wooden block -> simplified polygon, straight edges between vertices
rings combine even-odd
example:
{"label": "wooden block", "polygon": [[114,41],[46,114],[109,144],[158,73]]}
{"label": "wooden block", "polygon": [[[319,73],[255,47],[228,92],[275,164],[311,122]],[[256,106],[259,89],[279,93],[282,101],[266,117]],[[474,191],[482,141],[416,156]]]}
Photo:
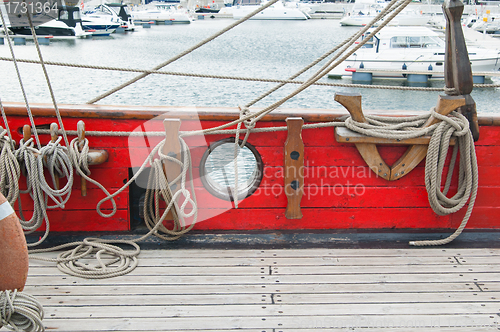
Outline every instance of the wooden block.
{"label": "wooden block", "polygon": [[[166,140],[162,150],[162,153],[177,159],[177,160],[181,161],[181,147],[179,139],[179,130],[181,123],[181,119],[165,119],[163,122],[166,135]],[[180,187],[180,179],[176,181],[174,180],[181,174],[181,169],[180,165],[175,162],[165,160],[163,165],[165,174],[171,190],[173,196]],[[165,220],[174,220],[172,210],[170,210]]]}
{"label": "wooden block", "polygon": [[288,202],[285,215],[287,219],[302,219],[302,214],[300,204],[303,194],[304,178],[303,174],[304,170],[304,144],[301,135],[302,127],[304,122],[302,118],[295,118],[287,118],[286,121],[288,129],[288,136],[285,145],[284,161],[285,167],[285,192]]}

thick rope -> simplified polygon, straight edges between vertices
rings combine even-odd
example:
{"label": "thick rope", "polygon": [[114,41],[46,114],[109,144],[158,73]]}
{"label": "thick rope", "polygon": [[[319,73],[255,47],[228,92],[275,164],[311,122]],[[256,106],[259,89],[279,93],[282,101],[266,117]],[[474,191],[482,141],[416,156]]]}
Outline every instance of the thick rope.
{"label": "thick rope", "polygon": [[[438,127],[432,136],[429,146],[429,150],[426,157],[425,178],[426,188],[429,195],[429,202],[434,211],[439,215],[446,215],[457,212],[460,209],[468,202],[466,213],[461,223],[455,232],[445,239],[430,241],[411,241],[410,245],[421,246],[443,245],[450,242],[460,235],[465,227],[470,216],[476,199],[478,187],[478,169],[473,137],[470,129],[468,120],[462,115],[454,111],[452,114],[454,118],[445,117],[440,115],[436,116],[442,120]],[[454,148],[452,160],[451,160],[445,185],[442,191],[440,189],[441,179],[451,136],[457,137],[457,142]],[[448,192],[458,150],[460,150],[460,158],[458,180],[458,189],[456,194],[450,198],[446,196]]]}
{"label": "thick rope", "polygon": [[17,290],[11,291],[0,291],[0,328],[4,326],[11,330],[18,332],[22,331],[31,332],[41,332],[45,331],[42,321],[44,315],[42,305],[32,296],[22,292],[17,292]]}
{"label": "thick rope", "polygon": [[43,173],[43,169],[39,170],[40,165],[37,160],[37,155],[39,155],[39,151],[34,147],[33,138],[31,138],[27,141],[21,140],[19,144],[19,149],[14,153],[21,167],[26,173],[27,188],[19,192],[23,194],[29,193],[33,201],[33,214],[30,220],[25,220],[20,198],[18,201],[19,205],[19,220],[26,234],[29,234],[35,231],[42,226],[45,220],[46,229],[43,236],[37,242],[28,244],[28,246],[35,246],[43,242],[49,234],[50,226],[49,220],[46,212],[48,199],[47,195],[45,194],[39,181],[39,174]]}
{"label": "thick rope", "polygon": [[[444,239],[429,241],[411,241],[409,245],[420,246],[429,246],[446,244],[452,241],[463,231],[472,212],[478,188],[478,170],[473,138],[469,128],[468,119],[456,112],[452,112],[451,116],[444,116],[437,113],[433,108],[429,114],[407,118],[372,116],[365,116],[369,123],[361,123],[349,118],[345,121],[346,127],[356,132],[369,136],[403,140],[432,134],[427,153],[425,171],[425,181],[430,205],[436,214],[445,215],[456,212],[469,202],[466,213],[460,225],[453,234]],[[452,136],[456,137],[456,142],[445,185],[442,192],[440,188],[442,176],[450,142]],[[460,157],[457,194],[450,198],[446,197],[450,186],[456,158],[460,149]],[[430,115],[443,121],[425,128],[420,127]]]}
{"label": "thick rope", "polygon": [[6,135],[8,130],[1,127],[0,128],[0,190],[12,207],[19,196],[19,180],[21,172],[19,163],[13,151],[14,144],[10,137]]}
{"label": "thick rope", "polygon": [[[101,70],[127,72],[162,75],[190,77],[228,80],[232,80],[256,82],[269,83],[298,84],[302,84],[305,82],[291,79],[281,79],[261,78],[237,76],[206,74],[179,72],[172,71],[150,70],[134,68],[127,68],[119,67],[69,63],[53,61],[44,61],[44,65],[59,66],[73,68]],[[414,91],[427,91],[442,92],[447,88],[435,87],[419,87],[399,86],[377,85],[357,84],[339,83],[317,82],[313,86],[344,87],[375,89],[399,90]],[[500,84],[482,84],[476,83],[473,88],[489,88],[500,87]],[[15,60],[19,63],[40,64],[42,61],[31,59],[17,59]],[[13,58],[4,57],[0,57],[0,61],[13,61]],[[487,75],[490,73],[473,73],[476,75]],[[256,103],[257,101],[251,102],[247,105]]]}
{"label": "thick rope", "polygon": [[[53,206],[48,206],[48,208],[63,208],[70,197],[73,183],[73,166],[68,154],[68,148],[59,144],[63,137],[59,137],[55,142],[50,142],[39,151],[40,154],[37,159],[38,163],[38,169],[39,173],[38,178],[43,191],[54,201],[55,205]],[[56,184],[56,175],[60,178],[67,177],[67,184],[61,189],[55,188]],[[51,177],[54,187],[53,189],[47,182],[44,175],[44,166],[47,168]]]}
{"label": "thick rope", "polygon": [[[90,238],[46,249],[30,250],[30,258],[45,261],[56,262],[59,269],[63,272],[78,277],[95,279],[100,278],[108,278],[126,274],[134,270],[137,265],[137,257],[140,253],[140,249],[137,243],[152,235],[168,240],[176,239],[193,228],[197,218],[197,204],[194,189],[192,171],[190,165],[191,155],[186,143],[180,139],[183,156],[182,163],[177,159],[161,153],[165,140],[161,141],[151,152],[139,169],[129,181],[115,193],[111,194],[98,182],[90,178],[81,170],[77,168],[78,173],[87,180],[101,187],[107,196],[97,204],[97,210],[100,215],[108,217],[115,213],[105,214],[100,211],[101,205],[106,201],[111,200],[128,187],[145,169],[148,163],[152,166],[153,170],[150,174],[149,182],[159,189],[165,200],[169,202],[163,213],[158,212],[151,217],[145,203],[145,217],[152,218],[155,223],[147,234],[132,240],[106,240]],[[169,185],[164,173],[162,164],[163,160],[179,163],[181,167],[181,174],[170,183],[180,182],[180,189],[173,194],[170,192]],[[192,217],[191,225],[187,227],[181,224],[176,224],[173,229],[169,230],[163,224],[168,213],[174,205],[180,220]],[[33,254],[64,249],[64,248],[75,247],[70,250],[62,253],[55,259],[33,256]],[[79,263],[78,260],[95,253],[99,264],[94,266]],[[76,157],[74,151],[77,147],[78,142],[75,138],[71,143],[69,150],[74,162]],[[124,250],[114,244],[129,245],[133,247],[132,251]],[[185,187],[188,179],[188,170],[191,181],[190,191]],[[181,205],[176,204],[182,194],[184,199]],[[108,257],[109,261],[104,262],[103,257]],[[111,266],[117,262],[119,266]],[[163,236],[160,231],[166,232]],[[153,158],[158,154],[159,158]],[[191,209],[188,213],[187,208]]]}

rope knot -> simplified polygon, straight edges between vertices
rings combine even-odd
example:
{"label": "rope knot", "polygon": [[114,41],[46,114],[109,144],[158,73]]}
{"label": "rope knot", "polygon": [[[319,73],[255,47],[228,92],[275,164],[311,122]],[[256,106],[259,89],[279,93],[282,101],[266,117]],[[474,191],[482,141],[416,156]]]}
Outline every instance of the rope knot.
{"label": "rope knot", "polygon": [[[251,114],[249,108],[247,107],[238,106],[240,110],[240,119],[244,118]],[[256,122],[251,118],[249,119],[243,121],[243,122],[245,126],[248,130],[251,130],[255,128]]]}

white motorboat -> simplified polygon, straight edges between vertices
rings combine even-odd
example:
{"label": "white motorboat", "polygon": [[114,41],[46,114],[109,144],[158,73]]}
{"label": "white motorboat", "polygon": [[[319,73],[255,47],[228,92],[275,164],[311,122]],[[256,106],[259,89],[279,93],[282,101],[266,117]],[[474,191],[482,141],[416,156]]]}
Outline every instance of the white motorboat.
{"label": "white motorboat", "polygon": [[[86,38],[90,33],[85,32],[81,23],[81,16],[79,7],[74,7],[60,6],[58,9],[58,18],[39,25],[35,26],[35,31],[38,36],[59,39]],[[29,26],[10,26],[9,30],[15,35],[25,36],[27,38],[32,38],[32,33]]]}
{"label": "white motorboat", "polygon": [[187,10],[177,7],[177,4],[159,3],[153,3],[153,2],[143,6],[138,7],[134,7],[130,14],[132,18],[135,22],[148,22],[152,21],[159,22],[169,22],[172,24],[188,24],[192,22],[192,19]]}
{"label": "white motorboat", "polygon": [[[330,78],[339,78],[345,76],[351,76],[357,71],[371,72],[373,78],[387,78],[394,79],[407,77],[403,71],[416,72],[426,72],[432,78],[443,78],[444,66],[445,44],[438,33],[426,27],[385,27],[375,35],[367,34],[362,38],[370,38],[369,42],[332,70],[329,75]],[[468,47],[468,52],[473,72],[485,72],[498,71],[500,67],[500,50],[472,47]]]}
{"label": "white motorboat", "polygon": [[[352,11],[347,13],[340,21],[339,23],[344,26],[365,26],[373,20],[387,4],[385,1],[377,0],[357,0],[354,5]],[[415,10],[405,9],[394,18],[388,25],[407,26],[421,26],[427,24],[430,18],[430,16]],[[378,22],[375,26],[385,20],[383,19]]]}
{"label": "white motorboat", "polygon": [[[274,4],[268,7],[251,18],[249,19],[258,20],[306,20],[311,17],[297,6],[285,6],[280,0]],[[264,4],[266,2],[260,2],[259,0],[251,2],[251,3],[246,0],[239,0],[241,1],[236,1],[232,8],[233,19],[240,19],[245,16],[249,14]]]}
{"label": "white motorboat", "polygon": [[108,36],[112,33],[123,24],[119,21],[115,21],[112,16],[108,15],[102,15],[97,12],[93,11],[89,11],[82,15],[82,25],[84,30],[91,33],[95,36]]}

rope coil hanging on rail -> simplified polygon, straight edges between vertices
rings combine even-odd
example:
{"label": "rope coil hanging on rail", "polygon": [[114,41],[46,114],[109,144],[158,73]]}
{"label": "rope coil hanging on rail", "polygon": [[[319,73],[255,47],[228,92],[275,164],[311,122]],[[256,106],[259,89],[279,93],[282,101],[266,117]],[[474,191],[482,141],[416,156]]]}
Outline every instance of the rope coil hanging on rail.
{"label": "rope coil hanging on rail", "polygon": [[[449,116],[444,116],[436,112],[433,107],[428,115],[417,116],[406,118],[397,117],[365,116],[369,123],[362,123],[355,121],[350,117],[345,121],[347,129],[369,136],[403,140],[432,134],[427,154],[425,168],[425,182],[430,205],[435,213],[441,216],[457,212],[468,202],[467,211],[458,229],[450,236],[442,240],[424,241],[411,241],[410,244],[416,246],[427,246],[447,244],[458,236],[463,231],[472,212],[478,188],[478,168],[473,139],[468,120],[462,115],[455,111]],[[450,198],[446,196],[449,191],[458,151],[460,151],[460,156],[457,192]],[[450,142],[451,136],[456,137],[456,143],[454,147],[445,184],[443,190],[440,189]],[[419,128],[430,116],[437,118],[441,121],[436,124],[423,128]]]}

